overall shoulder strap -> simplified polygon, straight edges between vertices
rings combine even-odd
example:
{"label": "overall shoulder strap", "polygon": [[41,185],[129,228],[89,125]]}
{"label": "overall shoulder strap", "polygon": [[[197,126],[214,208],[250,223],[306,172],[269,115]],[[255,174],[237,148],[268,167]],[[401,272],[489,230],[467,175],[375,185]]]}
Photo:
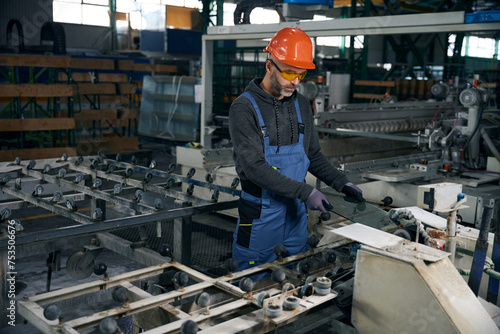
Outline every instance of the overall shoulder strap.
{"label": "overall shoulder strap", "polygon": [[[298,123],[298,127],[300,135],[303,135],[305,126],[303,122],[302,121],[301,114],[299,106],[298,98],[296,98],[294,102],[297,115]],[[298,139],[302,140],[302,136]]]}
{"label": "overall shoulder strap", "polygon": [[259,125],[261,129],[262,133],[264,137],[268,137],[267,127],[265,125],[259,108],[253,96],[248,92],[244,92],[244,93],[240,95],[243,96],[249,99],[252,104],[257,115],[259,121]]}

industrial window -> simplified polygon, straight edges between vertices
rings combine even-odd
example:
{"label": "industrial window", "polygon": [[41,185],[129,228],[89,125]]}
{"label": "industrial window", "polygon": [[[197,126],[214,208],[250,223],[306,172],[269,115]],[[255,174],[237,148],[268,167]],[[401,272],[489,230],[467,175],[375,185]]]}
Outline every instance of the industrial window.
{"label": "industrial window", "polygon": [[109,7],[108,0],[53,0],[53,19],[55,22],[79,24],[110,27]]}
{"label": "industrial window", "polygon": [[467,48],[466,55],[471,57],[488,58],[493,58],[495,54],[495,40],[491,38],[482,38],[474,36],[467,36],[468,40],[466,44]]}
{"label": "industrial window", "polygon": [[[500,60],[500,57],[498,47],[498,43],[492,38],[484,38],[468,35],[470,36],[465,36],[462,45],[461,56],[465,56],[481,58],[486,58],[490,59],[495,58]],[[448,47],[447,54],[449,57],[453,56],[453,51],[455,46],[456,38],[456,34],[450,34],[448,41]]]}
{"label": "industrial window", "polygon": [[[165,28],[165,5],[181,6],[202,9],[202,2],[198,0],[116,0],[116,12],[129,14],[131,28],[140,30],[147,29],[161,29]],[[53,16],[55,22],[101,26],[110,27],[109,0],[53,0]],[[128,23],[118,21],[116,25],[120,27],[123,25],[128,26]]]}
{"label": "industrial window", "polygon": [[[278,23],[280,22],[278,13],[275,10],[265,9],[261,7],[257,7],[251,11],[250,18],[250,22],[253,24],[267,24]],[[223,6],[223,26],[234,26],[234,12],[236,8],[236,4],[224,3]]]}
{"label": "industrial window", "polygon": [[[351,40],[350,36],[332,36],[330,37],[318,37],[316,38],[316,42],[318,46],[322,46],[320,45],[326,46],[341,47],[343,39],[344,39],[344,47],[349,48],[350,46],[350,40]],[[364,40],[364,36],[360,35],[356,36],[355,35],[354,43],[354,47],[357,49],[362,49],[363,47]]]}

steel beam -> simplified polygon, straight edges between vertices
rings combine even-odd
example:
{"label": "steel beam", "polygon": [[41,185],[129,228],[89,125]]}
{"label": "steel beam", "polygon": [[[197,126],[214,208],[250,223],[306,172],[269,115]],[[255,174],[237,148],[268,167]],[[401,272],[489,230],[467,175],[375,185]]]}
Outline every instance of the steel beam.
{"label": "steel beam", "polygon": [[[18,201],[20,200],[16,201],[12,201],[4,202],[0,204],[0,208],[2,208],[6,207],[12,210],[22,209],[32,207],[36,207],[36,205],[29,202],[23,201]],[[71,198],[75,201],[80,201],[84,199],[85,195],[83,194],[68,194],[63,196],[66,199]],[[54,196],[43,196],[45,197],[40,197],[40,199],[48,201]]]}
{"label": "steel beam", "polygon": [[[408,34],[470,31],[498,31],[498,22],[464,24],[465,11],[455,12],[416,14],[389,16],[366,17],[300,22],[300,28],[306,32],[310,37],[327,36],[377,35],[396,34]],[[201,36],[203,41],[216,40],[263,39],[272,37],[276,32],[283,28],[296,26],[297,22],[282,22],[275,24],[265,24],[257,25],[245,24],[233,26],[223,26],[209,27],[206,35]]]}
{"label": "steel beam", "polygon": [[23,172],[27,175],[37,178],[43,181],[51,182],[51,183],[59,185],[72,190],[77,191],[90,196],[94,198],[102,200],[118,205],[125,206],[139,212],[148,213],[152,213],[157,211],[153,207],[138,203],[112,195],[100,190],[87,187],[55,176],[44,174],[40,172],[32,170],[27,170],[23,167]]}
{"label": "steel beam", "polygon": [[[174,226],[173,235],[173,254],[175,259],[183,264],[187,266],[191,266],[191,254],[192,234],[191,236],[192,228],[192,221],[191,216],[183,216],[185,217],[175,218],[173,222]],[[175,203],[179,207],[185,206],[181,203]]]}
{"label": "steel beam", "polygon": [[[212,132],[215,130],[209,124],[212,118],[213,98],[213,82],[214,40],[222,40],[213,35],[214,38],[209,38],[205,33],[202,37],[202,64],[203,74],[201,79],[202,87],[202,99],[200,119],[200,142],[203,147],[208,149],[212,148]],[[227,40],[232,38],[223,38]]]}
{"label": "steel beam", "polygon": [[[19,198],[25,201],[47,210],[53,212],[70,219],[78,223],[87,225],[95,223],[94,221],[85,215],[78,212],[71,212],[65,207],[61,205],[57,204],[53,204],[47,201],[37,197],[35,197],[22,191],[10,186],[4,185],[5,186],[0,186],[0,190],[8,194]],[[5,238],[0,239],[0,250],[7,245]],[[17,239],[16,242],[17,245]]]}
{"label": "steel beam", "polygon": [[167,179],[172,178],[178,182],[178,181],[189,184],[193,184],[199,186],[211,189],[218,189],[219,191],[238,196],[240,195],[240,191],[227,187],[219,185],[215,185],[207,182],[200,181],[195,179],[184,177],[180,175],[176,174],[155,169],[151,169],[146,167],[135,165],[130,164],[122,162],[116,162],[117,167],[126,168],[133,168],[135,172],[144,173],[144,174],[149,172],[155,176],[161,177]]}
{"label": "steel beam", "polygon": [[[166,211],[123,218],[112,219],[106,221],[94,222],[89,219],[85,220],[79,216],[75,217],[87,223],[83,225],[72,226],[34,233],[23,234],[16,237],[16,245],[21,245],[26,243],[52,240],[60,238],[64,238],[92,233],[115,230],[120,228],[136,226],[141,224],[154,222],[162,220],[169,220],[185,216],[219,211],[236,208],[239,200],[227,201],[229,202],[214,203],[192,207],[179,208]],[[5,249],[9,243],[7,237],[0,239],[0,250]],[[74,213],[68,214],[69,212],[58,205],[61,209],[62,215],[73,217]],[[31,199],[36,199],[28,195],[27,195]]]}
{"label": "steel beam", "polygon": [[418,144],[423,144],[428,142],[428,138],[418,137],[412,137],[393,135],[381,133],[369,132],[357,131],[348,129],[336,128],[338,129],[319,127],[315,127],[315,131],[320,132],[346,135],[351,136],[358,136],[369,137],[373,138],[386,139],[410,142]]}
{"label": "steel beam", "polygon": [[182,193],[166,189],[157,185],[148,184],[143,181],[138,180],[104,172],[97,170],[88,168],[90,167],[72,165],[71,168],[77,171],[81,172],[96,175],[94,176],[105,180],[112,181],[122,184],[124,184],[147,191],[153,192],[159,194],[163,196],[172,197],[176,199],[193,202],[198,201],[202,201],[195,198]]}
{"label": "steel beam", "polygon": [[162,256],[159,253],[147,248],[138,248],[134,249],[129,246],[133,243],[107,232],[101,232],[96,235],[100,245],[105,248],[139,263],[149,266],[163,264],[171,260],[170,259]]}

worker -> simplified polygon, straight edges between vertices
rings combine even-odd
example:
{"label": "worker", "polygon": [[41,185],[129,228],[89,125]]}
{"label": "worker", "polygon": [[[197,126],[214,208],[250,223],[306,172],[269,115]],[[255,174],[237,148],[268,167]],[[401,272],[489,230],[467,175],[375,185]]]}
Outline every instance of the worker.
{"label": "worker", "polygon": [[296,91],[297,85],[306,75],[308,69],[315,69],[312,57],[312,41],[306,33],[296,28],[284,28],[276,33],[264,51],[269,54],[265,64],[266,73],[264,77],[253,79],[242,94],[232,104],[229,111],[229,130],[234,149],[233,156],[237,173],[241,181],[242,190],[238,205],[239,217],[233,241],[233,258],[239,262],[238,271],[276,260],[273,248],[280,244],[285,246],[290,256],[308,250],[307,209],[326,212],[330,204],[324,194],[305,182],[307,170],[328,185],[359,202],[365,202],[361,190],[349,181],[346,175],[333,166],[320,151],[319,139],[313,125],[313,115],[309,100]]}

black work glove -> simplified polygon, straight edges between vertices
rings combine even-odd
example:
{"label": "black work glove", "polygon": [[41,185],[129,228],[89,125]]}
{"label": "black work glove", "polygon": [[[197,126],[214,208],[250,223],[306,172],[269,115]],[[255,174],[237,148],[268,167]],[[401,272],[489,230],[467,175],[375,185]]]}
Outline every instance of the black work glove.
{"label": "black work glove", "polygon": [[327,206],[331,206],[324,194],[319,191],[315,189],[313,189],[306,202],[306,205],[309,210],[318,210],[322,212],[322,213],[326,213],[328,209],[324,207]]}
{"label": "black work glove", "polygon": [[341,191],[341,192],[345,194],[347,198],[353,199],[357,201],[358,202],[366,202],[362,195],[362,190],[357,187],[357,186],[350,182],[346,183],[348,184],[345,184]]}

